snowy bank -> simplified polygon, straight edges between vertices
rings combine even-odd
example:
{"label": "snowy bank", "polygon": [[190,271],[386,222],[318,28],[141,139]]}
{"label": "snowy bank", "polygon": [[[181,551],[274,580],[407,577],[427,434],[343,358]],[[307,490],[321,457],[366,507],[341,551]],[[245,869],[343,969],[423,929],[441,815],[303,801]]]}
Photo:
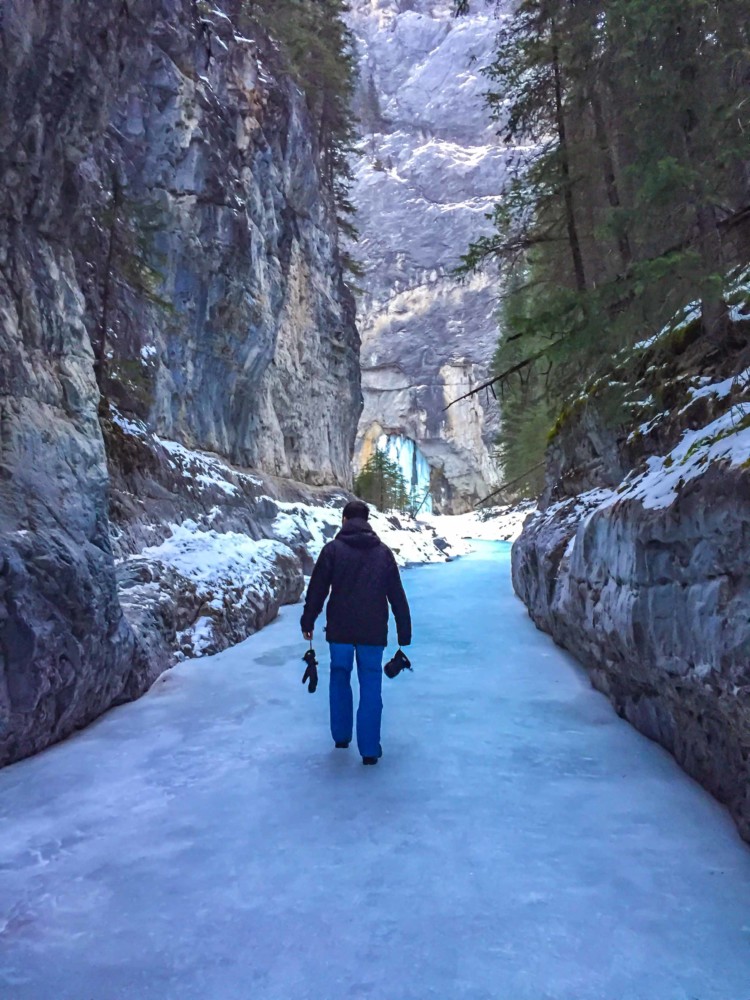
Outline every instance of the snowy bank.
{"label": "snowy bank", "polygon": [[[301,573],[294,553],[280,541],[268,539],[257,540],[236,532],[218,532],[212,529],[201,529],[196,522],[189,519],[171,526],[172,535],[160,544],[148,548],[128,560],[128,571],[141,577],[148,593],[156,582],[162,600],[169,589],[181,606],[181,614],[193,620],[181,627],[175,622],[174,638],[177,659],[195,657],[216,652],[256,631],[277,615],[281,605],[298,599],[302,586]],[[153,579],[155,567],[161,568],[157,580]]]}
{"label": "snowy bank", "polygon": [[526,518],[536,510],[536,501],[528,500],[516,504],[490,507],[459,515],[431,515],[421,516],[420,520],[430,525],[453,546],[459,547],[463,545],[471,551],[471,540],[514,542],[520,535]]}
{"label": "snowy bank", "polygon": [[[423,515],[418,518],[396,511],[383,512],[371,507],[370,522],[375,532],[393,551],[399,566],[446,562],[471,550],[458,532],[449,536],[449,522],[455,519],[449,517],[439,518]],[[333,504],[322,506],[312,506],[300,503],[276,503],[280,510],[273,523],[275,536],[293,545],[303,543],[312,562],[316,559],[325,542],[331,539],[340,528],[342,507],[350,497],[343,495]]]}
{"label": "snowy bank", "polygon": [[[113,409],[111,430],[116,446],[133,470],[130,482],[115,481],[116,519],[115,543],[120,600],[127,619],[137,635],[149,667],[150,680],[182,658],[213,654],[239,642],[274,619],[282,605],[298,601],[320,550],[340,530],[342,509],[351,496],[345,490],[316,488],[233,467],[217,455],[201,452],[151,434],[143,423],[124,417]],[[373,529],[393,550],[399,565],[446,561],[469,550],[459,538],[443,539],[435,527],[404,514],[372,511]],[[130,498],[146,494],[158,499],[148,505],[133,504]]]}

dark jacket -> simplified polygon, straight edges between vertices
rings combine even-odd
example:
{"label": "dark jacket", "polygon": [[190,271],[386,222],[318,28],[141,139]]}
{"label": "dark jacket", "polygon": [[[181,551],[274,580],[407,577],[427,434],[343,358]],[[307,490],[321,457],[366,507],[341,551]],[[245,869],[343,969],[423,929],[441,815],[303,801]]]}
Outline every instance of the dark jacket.
{"label": "dark jacket", "polygon": [[411,640],[411,622],[409,608],[393,553],[377,536],[367,521],[356,518],[346,521],[334,540],[325,545],[315,565],[308,589],[301,624],[302,632],[311,632],[330,590],[327,612],[326,638],[328,642],[386,646],[387,642],[389,602],[396,620],[399,645],[408,645]]}

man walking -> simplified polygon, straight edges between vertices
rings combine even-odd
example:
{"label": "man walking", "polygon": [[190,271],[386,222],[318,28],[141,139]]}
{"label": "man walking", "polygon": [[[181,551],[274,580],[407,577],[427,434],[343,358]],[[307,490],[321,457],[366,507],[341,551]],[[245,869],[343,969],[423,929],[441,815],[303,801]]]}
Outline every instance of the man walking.
{"label": "man walking", "polygon": [[360,698],[357,714],[357,744],[364,764],[374,765],[382,754],[380,735],[382,707],[381,691],[383,654],[387,641],[389,603],[396,621],[399,646],[410,645],[411,625],[409,608],[394,555],[375,533],[369,523],[369,509],[363,501],[348,502],[343,511],[343,525],[335,539],[325,545],[314,568],[308,589],[301,624],[303,638],[311,640],[315,622],[330,591],[327,612],[326,637],[330,647],[331,669],[329,693],[332,737],[337,748],[347,748],[353,736],[353,707],[351,676],[356,651]]}

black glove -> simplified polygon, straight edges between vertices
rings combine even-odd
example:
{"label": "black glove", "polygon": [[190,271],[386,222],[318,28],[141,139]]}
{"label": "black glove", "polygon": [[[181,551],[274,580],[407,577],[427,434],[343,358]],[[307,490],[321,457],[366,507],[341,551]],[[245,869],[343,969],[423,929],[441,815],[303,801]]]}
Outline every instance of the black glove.
{"label": "black glove", "polygon": [[410,661],[400,648],[399,648],[394,656],[384,667],[384,672],[388,678],[394,678],[404,669],[412,670]]}
{"label": "black glove", "polygon": [[317,661],[314,650],[311,648],[304,654],[303,659],[307,665],[302,680],[303,685],[309,681],[308,691],[313,694],[316,690],[318,681]]}

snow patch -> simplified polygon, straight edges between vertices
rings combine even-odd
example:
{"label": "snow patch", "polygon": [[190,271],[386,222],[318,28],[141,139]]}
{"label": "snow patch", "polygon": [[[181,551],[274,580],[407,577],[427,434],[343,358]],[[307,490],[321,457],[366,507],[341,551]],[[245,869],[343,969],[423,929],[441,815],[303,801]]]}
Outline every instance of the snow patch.
{"label": "snow patch", "polygon": [[193,625],[177,634],[178,641],[180,648],[191,648],[193,657],[200,657],[212,652],[215,645],[214,622],[209,616],[201,616]]}
{"label": "snow patch", "polygon": [[218,488],[228,495],[236,495],[239,491],[236,485],[227,481],[226,474],[231,470],[219,460],[188,449],[176,442],[155,437],[155,441],[180,465],[182,474],[185,478],[192,479],[204,486]]}
{"label": "snow patch", "polygon": [[[381,540],[392,549],[399,565],[445,562],[470,550],[456,538],[441,542],[442,531],[436,528],[429,517],[415,519],[409,515],[396,511],[382,512],[370,507],[370,523]],[[273,534],[290,545],[302,541],[309,557],[315,561],[325,543],[331,540],[341,527],[342,508],[346,498],[341,497],[327,506],[320,506],[272,501],[280,510],[273,522]]]}
{"label": "snow patch", "polygon": [[133,420],[122,415],[115,407],[111,406],[110,410],[111,414],[112,422],[120,428],[123,432],[132,436],[145,438],[148,434],[148,429],[145,423],[139,420]]}
{"label": "snow patch", "polygon": [[193,520],[187,520],[181,524],[171,524],[171,536],[159,545],[148,547],[135,557],[161,561],[171,566],[195,584],[199,592],[208,599],[229,588],[243,591],[246,597],[250,592],[267,594],[270,598],[272,591],[270,582],[275,572],[276,559],[280,553],[294,559],[293,554],[283,542],[276,540],[255,540],[244,534],[233,532],[218,532],[212,529],[204,530]]}
{"label": "snow patch", "polygon": [[720,382],[704,384],[697,388],[692,388],[688,390],[691,400],[710,396],[714,396],[721,400],[730,396],[734,390],[738,390],[743,392],[750,388],[750,368],[746,368],[741,372]]}
{"label": "snow patch", "polygon": [[520,536],[523,525],[527,517],[536,511],[536,504],[532,502],[515,505],[493,507],[460,515],[432,515],[422,518],[453,546],[463,548],[462,554],[466,551],[473,551],[470,541],[496,541],[513,542]]}
{"label": "snow patch", "polygon": [[750,460],[750,412],[738,404],[702,429],[685,431],[679,444],[665,456],[657,456],[647,459],[648,470],[630,481],[626,479],[614,495],[615,499],[638,499],[646,509],[662,509],[671,505],[676,499],[684,484],[704,474],[712,463],[726,461],[732,466],[740,465]]}

